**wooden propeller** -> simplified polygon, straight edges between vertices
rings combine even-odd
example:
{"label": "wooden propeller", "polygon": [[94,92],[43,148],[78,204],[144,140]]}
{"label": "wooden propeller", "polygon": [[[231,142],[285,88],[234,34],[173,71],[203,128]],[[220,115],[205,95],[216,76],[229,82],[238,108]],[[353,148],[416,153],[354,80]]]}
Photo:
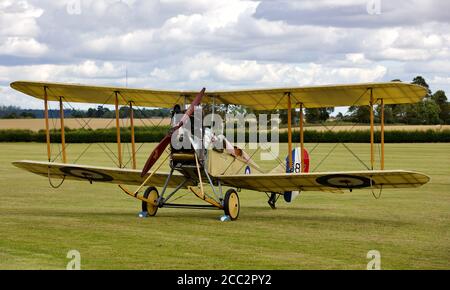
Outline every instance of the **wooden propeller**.
{"label": "wooden propeller", "polygon": [[158,160],[164,152],[167,147],[171,141],[172,135],[184,125],[189,119],[193,115],[196,106],[200,105],[205,93],[206,89],[204,87],[201,92],[197,94],[194,100],[188,109],[179,122],[175,126],[170,129],[168,133],[161,141],[158,145],[153,151],[150,155],[141,173],[141,177],[144,177]]}

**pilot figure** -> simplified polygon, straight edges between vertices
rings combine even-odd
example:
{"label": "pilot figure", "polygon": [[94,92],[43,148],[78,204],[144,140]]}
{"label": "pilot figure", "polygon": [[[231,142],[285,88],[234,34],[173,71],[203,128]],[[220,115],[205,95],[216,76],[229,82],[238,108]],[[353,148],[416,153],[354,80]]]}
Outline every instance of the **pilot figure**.
{"label": "pilot figure", "polygon": [[181,106],[177,104],[173,107],[171,114],[172,112],[171,119],[173,124],[171,125],[175,125],[177,123],[174,117],[181,114]]}

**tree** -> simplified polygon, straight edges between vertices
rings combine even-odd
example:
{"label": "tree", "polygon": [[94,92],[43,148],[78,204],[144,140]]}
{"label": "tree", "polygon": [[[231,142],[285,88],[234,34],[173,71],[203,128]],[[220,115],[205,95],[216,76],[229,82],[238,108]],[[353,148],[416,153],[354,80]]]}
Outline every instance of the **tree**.
{"label": "tree", "polygon": [[[231,106],[223,104],[216,104],[214,107],[214,114],[218,115],[224,120],[226,120],[226,115],[229,114],[235,114],[244,113],[243,108],[240,106]],[[211,104],[203,104],[202,107],[203,111],[203,115],[206,116],[213,113],[213,105]],[[253,113],[258,116],[261,112],[249,110],[247,110],[247,113]]]}
{"label": "tree", "polygon": [[439,106],[440,110],[439,116],[441,123],[446,124],[450,123],[450,109],[449,105],[448,100],[444,91],[440,90],[438,90],[431,97],[434,102]]}
{"label": "tree", "polygon": [[427,89],[427,94],[424,100],[416,104],[402,104],[392,105],[386,106],[386,110],[391,109],[392,111],[393,122],[397,123],[416,124],[440,124],[439,114],[441,111],[441,109],[433,98],[431,98],[431,91],[425,79],[421,76],[417,76],[413,79],[412,84],[419,85]]}
{"label": "tree", "polygon": [[421,76],[417,76],[413,79],[412,84],[420,85],[428,90],[428,93],[426,97],[429,98],[431,95],[431,89],[430,91],[429,86],[426,82],[425,79]]}
{"label": "tree", "polygon": [[385,106],[385,110],[390,110],[392,113],[392,123],[406,123],[406,106],[404,105],[395,104],[391,105],[387,105]]}
{"label": "tree", "polygon": [[114,115],[109,109],[102,106],[98,106],[97,109],[91,108],[88,110],[87,115],[88,118],[110,118]]}
{"label": "tree", "polygon": [[309,109],[305,109],[305,117],[307,122],[310,123],[316,123],[323,122],[327,121],[330,117],[330,114],[334,112],[334,108],[330,107],[329,108]]}
{"label": "tree", "polygon": [[[384,106],[384,120],[386,124],[391,124],[395,123],[394,113],[395,105],[386,106],[388,105]],[[376,122],[380,122],[381,120],[381,106],[377,106],[375,109],[375,116]]]}
{"label": "tree", "polygon": [[440,122],[439,116],[440,110],[439,106],[431,99],[426,99],[416,104],[412,104],[402,105],[406,108],[406,112],[405,123],[407,124],[420,125],[439,124]]}
{"label": "tree", "polygon": [[[352,122],[359,123],[370,123],[370,108],[369,104],[366,106],[351,106],[349,109],[350,117],[344,118]],[[402,108],[398,105],[385,105],[385,123],[393,123],[398,122],[397,116],[401,119],[403,115],[404,108]],[[381,109],[378,105],[375,109],[375,117],[377,117],[379,122],[381,118]],[[390,82],[401,82],[401,79],[395,79]]]}
{"label": "tree", "polygon": [[[446,118],[445,124],[450,124],[450,115],[449,113],[447,120]],[[447,109],[446,110],[450,111],[450,103],[447,103]]]}
{"label": "tree", "polygon": [[[281,124],[288,124],[288,110],[282,109],[281,110],[277,110],[277,115],[278,113],[280,118]],[[295,114],[295,109],[293,109],[291,110],[292,122],[294,122]]]}
{"label": "tree", "polygon": [[440,122],[439,115],[441,110],[439,106],[431,96],[431,91],[428,84],[422,76],[417,76],[413,79],[412,84],[419,85],[427,89],[427,94],[424,100],[416,104],[405,105],[406,107],[406,122],[409,124],[439,124]]}
{"label": "tree", "polygon": [[439,124],[440,122],[439,113],[440,115],[440,109],[438,105],[432,100],[428,100],[426,99],[422,102],[417,104],[418,106],[419,115],[421,120],[421,124]]}
{"label": "tree", "polygon": [[370,107],[368,106],[361,106],[355,107],[357,106],[353,106],[349,108],[350,118],[350,119],[352,122],[361,123],[370,123]]}
{"label": "tree", "polygon": [[[129,106],[122,106],[119,110],[119,117],[122,118],[129,118],[131,114],[131,110]],[[133,111],[134,113],[134,108]]]}
{"label": "tree", "polygon": [[345,117],[342,112],[339,112],[336,116],[336,118],[335,116],[336,121],[342,121],[346,118]]}
{"label": "tree", "polygon": [[9,114],[4,116],[4,117],[1,118],[5,119],[17,119],[18,117],[16,113],[14,112],[13,112]]}
{"label": "tree", "polygon": [[70,116],[74,118],[84,118],[86,117],[86,113],[84,111],[72,109],[71,113],[70,111]]}
{"label": "tree", "polygon": [[29,119],[34,119],[36,118],[34,114],[30,112],[23,112],[20,114],[20,118]]}

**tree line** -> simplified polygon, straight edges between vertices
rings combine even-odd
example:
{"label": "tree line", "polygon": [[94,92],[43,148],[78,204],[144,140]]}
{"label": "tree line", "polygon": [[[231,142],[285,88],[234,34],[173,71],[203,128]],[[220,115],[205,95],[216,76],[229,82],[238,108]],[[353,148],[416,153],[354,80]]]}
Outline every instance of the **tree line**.
{"label": "tree line", "polygon": [[[70,109],[64,110],[64,114],[65,118],[103,118],[107,119],[111,118],[115,118],[115,111],[103,106],[99,106],[96,108],[90,108],[87,110]],[[14,106],[0,106],[0,119],[27,119],[44,118],[44,110],[24,109]],[[164,118],[170,116],[170,109],[133,109],[135,118]],[[130,116],[130,107],[121,107],[119,111],[120,118],[126,118]],[[49,118],[59,118],[60,110],[49,110]]]}
{"label": "tree line", "polygon": [[[402,124],[421,125],[444,124],[450,124],[450,104],[443,89],[432,93],[429,86],[423,77],[417,75],[411,83],[423,86],[429,91],[426,96],[421,102],[414,104],[407,104],[385,105],[385,122],[389,124]],[[337,121],[356,123],[370,123],[370,106],[353,106],[349,107],[348,114],[338,113],[334,119]],[[334,108],[324,108],[322,109],[306,109],[305,112],[306,121],[310,123],[317,123],[324,122],[330,119],[331,114],[334,112]],[[381,110],[380,106],[375,106],[375,120],[380,122]],[[392,82],[400,82],[401,80],[396,79]]]}
{"label": "tree line", "polygon": [[[419,125],[442,124],[450,124],[450,104],[443,89],[432,93],[428,85],[422,76],[416,76],[411,83],[423,86],[429,91],[424,100],[416,104],[385,105],[385,122],[389,124],[410,124]],[[329,108],[305,109],[305,119],[308,124],[317,124],[326,122],[343,123],[357,123],[368,124],[370,121],[370,106],[348,107],[348,112],[344,114],[340,112],[334,116],[335,108],[331,107]],[[288,123],[288,110],[277,110],[277,114],[279,114],[281,123],[285,125]],[[381,107],[375,106],[375,121],[380,122]],[[292,112],[293,123],[298,123],[299,115],[294,108]],[[263,113],[266,114],[272,114],[272,111],[250,111],[256,115]],[[392,82],[401,82],[397,79]]]}

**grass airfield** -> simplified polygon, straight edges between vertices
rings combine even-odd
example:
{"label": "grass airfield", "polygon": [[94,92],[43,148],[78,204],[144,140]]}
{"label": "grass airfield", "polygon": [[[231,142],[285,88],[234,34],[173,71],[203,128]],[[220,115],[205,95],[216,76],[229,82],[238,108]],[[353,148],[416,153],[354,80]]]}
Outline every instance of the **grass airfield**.
{"label": "grass airfield", "polygon": [[[78,250],[81,254],[81,269],[365,269],[369,260],[365,257],[370,250],[378,250],[381,254],[381,269],[450,269],[450,144],[386,144],[386,168],[414,170],[424,172],[432,177],[431,183],[419,189],[385,190],[380,200],[375,200],[369,190],[340,194],[306,192],[290,206],[280,198],[276,212],[269,208],[265,194],[247,191],[240,192],[241,214],[237,222],[222,223],[218,219],[223,213],[219,211],[160,209],[156,218],[138,219],[140,203],[122,193],[117,186],[84,182],[66,182],[59,191],[49,187],[48,180],[13,167],[10,162],[17,160],[45,160],[46,149],[44,144],[6,143],[0,145],[0,269],[64,269],[69,261],[66,257],[69,250]],[[340,144],[336,150],[317,171],[360,170],[365,168]],[[78,163],[105,166],[113,165],[95,143]],[[321,144],[311,155],[313,168],[325,157],[334,144]],[[369,161],[369,146],[365,144],[348,144],[368,165]],[[70,145],[68,152],[70,162],[83,151],[87,145]],[[139,165],[143,163],[154,144],[145,145],[139,156]],[[260,163],[265,170],[277,166],[277,161],[265,161]],[[282,156],[287,155],[287,146],[282,144]],[[189,195],[179,202],[196,200]],[[112,151],[116,150],[115,144],[109,144]],[[306,144],[310,150],[316,144]]]}

